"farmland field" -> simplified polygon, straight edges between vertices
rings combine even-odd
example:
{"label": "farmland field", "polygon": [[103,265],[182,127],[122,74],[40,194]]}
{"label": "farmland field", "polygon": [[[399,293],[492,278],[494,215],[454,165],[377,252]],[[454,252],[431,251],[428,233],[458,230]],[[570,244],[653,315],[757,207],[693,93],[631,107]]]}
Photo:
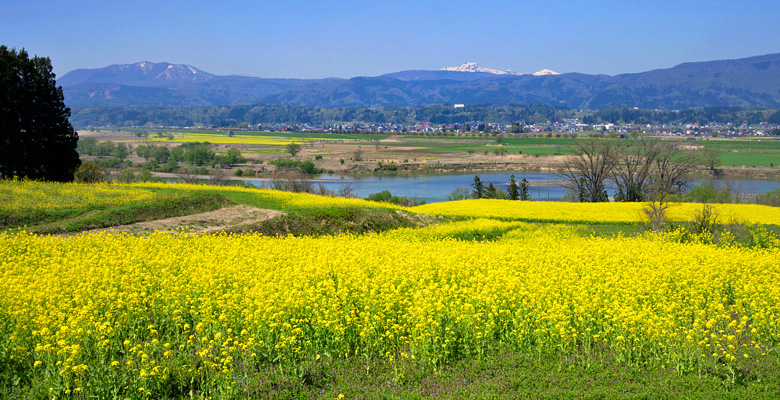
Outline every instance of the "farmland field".
{"label": "farmland field", "polygon": [[283,146],[292,143],[300,143],[314,141],[348,142],[362,139],[343,136],[327,135],[298,134],[292,135],[262,135],[257,133],[237,134],[230,136],[224,134],[212,133],[195,133],[189,132],[185,134],[182,133],[174,134],[172,139],[154,137],[147,140],[151,141],[166,142],[171,141],[179,143],[202,142],[207,142],[217,144],[237,144],[260,145]]}
{"label": "farmland field", "polygon": [[[475,200],[406,208],[364,201],[252,189],[160,184],[100,185],[48,184],[9,180],[0,184],[0,194],[12,199],[25,193],[40,200],[3,208],[6,215],[56,207],[82,209],[123,206],[153,196],[190,196],[194,193],[216,193],[233,203],[250,204],[293,213],[327,209],[365,209],[446,216],[436,224],[361,234],[266,236],[254,233],[200,235],[155,233],[141,235],[88,233],[62,237],[32,234],[22,229],[10,229],[0,234],[0,395],[11,398],[420,398],[503,398],[635,397],[640,398],[772,398],[780,395],[780,240],[769,232],[749,245],[736,241],[713,243],[705,232],[694,235],[680,231],[600,236],[584,234],[578,224],[529,223],[535,221],[642,224],[638,209],[628,211],[619,204],[598,205]],[[778,223],[776,209],[735,206],[722,210],[747,223]],[[684,221],[688,212],[680,206],[676,220]],[[56,199],[68,197],[72,203],[52,206]]]}

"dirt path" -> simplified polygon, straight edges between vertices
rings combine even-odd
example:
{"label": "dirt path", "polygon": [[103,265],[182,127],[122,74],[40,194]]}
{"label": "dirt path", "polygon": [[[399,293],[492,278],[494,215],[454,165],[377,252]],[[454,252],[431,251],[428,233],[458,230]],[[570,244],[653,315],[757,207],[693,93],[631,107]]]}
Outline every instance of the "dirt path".
{"label": "dirt path", "polygon": [[125,225],[104,229],[95,230],[92,232],[126,232],[135,234],[148,233],[154,231],[175,232],[182,229],[190,229],[197,233],[213,233],[270,219],[286,213],[274,210],[262,209],[247,205],[236,205],[208,212],[183,216]]}

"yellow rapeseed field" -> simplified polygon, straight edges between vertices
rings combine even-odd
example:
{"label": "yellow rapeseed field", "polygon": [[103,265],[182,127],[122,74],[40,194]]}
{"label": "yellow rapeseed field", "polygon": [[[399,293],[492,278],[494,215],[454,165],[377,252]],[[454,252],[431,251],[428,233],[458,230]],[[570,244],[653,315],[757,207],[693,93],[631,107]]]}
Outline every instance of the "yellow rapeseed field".
{"label": "yellow rapeseed field", "polygon": [[[252,235],[88,234],[65,238],[5,232],[0,239],[0,365],[21,367],[56,396],[83,391],[154,396],[176,382],[198,382],[228,398],[246,367],[268,362],[293,363],[308,357],[379,357],[391,362],[398,357],[416,357],[436,365],[458,357],[478,357],[487,350],[505,347],[540,355],[574,354],[581,350],[609,351],[626,364],[669,366],[685,371],[705,365],[727,370],[761,357],[780,340],[780,249],[754,249],[678,243],[660,236],[599,238],[575,235],[570,228],[478,219],[414,231],[407,229],[363,236],[279,237]],[[498,230],[509,232],[497,240],[456,240],[447,236],[478,235]]]}
{"label": "yellow rapeseed field", "polygon": [[[768,234],[761,249],[732,244],[724,232],[719,246],[708,244],[711,236],[678,229],[666,234],[649,233],[638,237],[585,237],[573,226],[529,223],[520,220],[634,223],[642,221],[641,204],[581,204],[471,200],[406,208],[383,203],[266,190],[157,183],[80,185],[0,181],[0,212],[18,213],[143,202],[177,193],[211,190],[259,199],[284,209],[348,207],[382,207],[469,219],[414,229],[406,228],[361,236],[269,237],[258,235],[125,234],[97,233],[67,237],[39,236],[15,229],[0,234],[0,377],[6,382],[20,377],[36,384],[36,397],[56,398],[85,392],[94,397],[162,397],[173,395],[170,388],[199,387],[199,396],[240,397],[237,386],[247,372],[264,364],[296,365],[307,359],[357,357],[394,363],[400,358],[415,358],[435,367],[463,357],[480,357],[494,350],[509,348],[539,357],[585,357],[588,364],[607,354],[626,366],[676,368],[679,372],[708,370],[731,376],[778,349],[780,338],[780,241]],[[717,205],[720,221],[780,223],[776,209],[747,205]],[[689,219],[702,205],[673,204],[668,211],[673,219]]]}
{"label": "yellow rapeseed field", "polygon": [[[633,223],[644,222],[648,219],[642,210],[648,203],[579,203],[520,201],[480,199],[426,204],[412,208],[413,212],[454,217],[496,218],[509,220],[565,222],[563,223]],[[719,222],[726,223],[733,221],[744,223],[780,224],[780,208],[751,204],[714,204],[713,206],[717,212]],[[697,211],[701,210],[703,204],[691,203],[670,203],[666,213],[670,221],[690,221]]]}
{"label": "yellow rapeseed field", "polygon": [[321,196],[305,193],[293,193],[274,190],[238,187],[219,187],[197,184],[173,184],[162,182],[153,183],[147,182],[126,184],[122,183],[105,183],[87,184],[42,182],[27,180],[0,180],[0,212],[17,213],[116,206],[141,203],[195,191],[218,191],[222,193],[239,193],[274,202],[288,208],[361,207],[405,209],[388,203],[373,202],[362,199]]}
{"label": "yellow rapeseed field", "polygon": [[359,139],[333,137],[335,138],[315,138],[288,136],[268,136],[237,134],[229,136],[223,134],[203,133],[189,133],[183,134],[173,133],[173,140],[163,137],[149,137],[146,141],[168,142],[172,141],[176,143],[207,142],[214,144],[237,144],[256,145],[283,146],[292,143],[327,142],[351,142]]}
{"label": "yellow rapeseed field", "polygon": [[157,198],[160,194],[140,186],[117,184],[102,183],[86,185],[71,183],[64,183],[42,182],[27,180],[1,180],[0,185],[0,211],[13,212],[48,211],[54,210],[75,209],[91,206],[118,206],[133,203],[143,203]]}

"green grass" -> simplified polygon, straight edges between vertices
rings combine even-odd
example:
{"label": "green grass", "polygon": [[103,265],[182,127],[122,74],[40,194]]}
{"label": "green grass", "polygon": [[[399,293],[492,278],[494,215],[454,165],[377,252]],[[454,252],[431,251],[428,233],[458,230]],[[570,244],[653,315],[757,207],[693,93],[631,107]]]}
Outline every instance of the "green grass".
{"label": "green grass", "polygon": [[514,154],[518,153],[534,155],[542,155],[565,154],[572,153],[570,148],[567,144],[555,145],[542,144],[536,145],[514,145],[509,143],[505,143],[499,146],[495,142],[485,144],[469,143],[436,142],[426,141],[420,138],[420,141],[410,141],[382,144],[390,149],[394,147],[415,147],[421,150],[435,152],[474,152],[480,154],[486,152],[493,153],[497,150]]}
{"label": "green grass", "polygon": [[627,236],[633,236],[640,235],[648,230],[647,224],[624,224],[620,225],[606,224],[585,224],[583,225],[575,225],[578,229],[581,235],[586,236],[594,235],[600,237],[608,237],[620,235]]}
{"label": "green grass", "polygon": [[780,152],[774,153],[762,152],[750,153],[749,152],[738,152],[721,152],[720,156],[721,164],[724,166],[755,166],[768,167],[772,166],[776,167],[780,167]]}
{"label": "green grass", "polygon": [[[319,399],[355,398],[368,399],[580,399],[774,399],[780,396],[780,377],[767,372],[759,374],[749,369],[738,371],[732,376],[706,370],[678,373],[673,367],[644,369],[614,360],[609,354],[602,356],[599,361],[591,363],[572,358],[541,357],[509,350],[492,350],[481,356],[465,358],[436,369],[432,368],[424,360],[405,358],[397,353],[393,361],[355,358],[345,359],[326,357],[304,361],[294,366],[282,366],[275,364],[246,365],[245,379],[238,383],[236,398]],[[761,360],[763,371],[771,371],[778,363],[778,355]],[[202,388],[192,387],[196,393]]]}
{"label": "green grass", "polygon": [[228,232],[256,232],[267,236],[306,235],[326,235],[340,233],[364,234],[371,232],[380,232],[403,227],[418,227],[425,224],[407,213],[399,213],[394,210],[351,207],[349,208],[333,208],[301,211],[291,214],[284,215],[247,226],[243,226]]}
{"label": "green grass", "polygon": [[730,140],[709,140],[690,142],[696,145],[704,146],[709,148],[713,148],[721,150],[746,150],[750,149],[761,150],[771,150],[780,151],[780,140],[767,140],[763,139],[761,140],[753,139],[749,140],[739,139],[734,139]]}
{"label": "green grass", "polygon": [[[17,211],[0,211],[0,230],[26,227],[26,231],[43,234],[57,234],[83,231],[207,212],[230,205],[250,205],[258,208],[281,211],[288,214],[250,226],[241,226],[240,231],[255,231],[269,235],[309,235],[332,234],[336,232],[349,232],[356,233],[377,232],[402,227],[420,226],[426,224],[424,220],[410,217],[407,213],[398,213],[394,210],[381,207],[361,206],[333,207],[326,208],[296,205],[265,191],[236,191],[217,186],[205,186],[192,190],[171,185],[170,187],[127,187],[127,191],[135,193],[147,191],[155,194],[153,198],[138,202],[122,202],[112,205],[91,202],[87,200],[68,202],[64,208],[49,210],[26,209]],[[61,196],[79,196],[90,192],[94,189],[93,185],[73,185],[64,194],[56,191],[57,185],[37,183],[34,189],[25,192],[39,198],[51,197],[45,204],[67,200]],[[122,186],[111,186],[116,192]],[[116,197],[120,193],[110,192]]]}
{"label": "green grass", "polygon": [[381,140],[390,137],[390,135],[374,134],[339,134],[335,133],[331,134],[325,133],[312,133],[290,132],[236,132],[242,135],[269,137],[286,137],[312,139],[323,139],[336,140],[340,139],[349,140]]}
{"label": "green grass", "polygon": [[289,154],[283,149],[256,149],[258,150],[253,150],[247,152],[258,154]]}
{"label": "green grass", "polygon": [[27,231],[44,234],[52,234],[74,232],[124,225],[198,213],[215,210],[231,204],[226,198],[218,194],[210,193],[199,193],[195,192],[169,198],[157,199],[151,202],[136,204],[129,204],[103,209],[97,209],[76,213],[75,212],[84,210],[77,210],[69,217],[28,227]]}

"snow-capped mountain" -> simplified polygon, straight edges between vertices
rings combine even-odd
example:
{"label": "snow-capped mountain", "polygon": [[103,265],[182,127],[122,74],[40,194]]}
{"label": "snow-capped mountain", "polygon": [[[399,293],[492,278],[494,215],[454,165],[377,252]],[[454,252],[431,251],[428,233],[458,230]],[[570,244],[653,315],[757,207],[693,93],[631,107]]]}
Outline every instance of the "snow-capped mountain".
{"label": "snow-capped mountain", "polygon": [[513,72],[508,70],[504,71],[481,67],[476,63],[472,62],[468,62],[456,67],[446,67],[439,69],[442,71],[469,72],[478,72],[495,74],[502,75],[524,75],[524,73]]}
{"label": "snow-capped mountain", "polygon": [[119,64],[97,69],[81,69],[72,71],[60,78],[58,82],[65,86],[73,85],[86,82],[100,82],[120,84],[144,84],[148,86],[164,86],[172,82],[201,82],[213,79],[213,75],[192,66],[183,64],[157,63],[144,61],[132,64]]}
{"label": "snow-capped mountain", "polygon": [[[487,73],[499,75],[515,75],[520,76],[529,74],[521,72],[516,72],[509,70],[499,70],[481,67],[481,66],[474,62],[468,62],[456,67],[446,67],[439,69],[442,71],[469,72],[474,72]],[[531,74],[535,76],[560,75],[559,73],[548,69],[544,69]]]}
{"label": "snow-capped mountain", "polygon": [[553,71],[549,69],[543,69],[532,74],[532,75],[537,76],[557,75],[560,75],[560,73]]}
{"label": "snow-capped mountain", "polygon": [[160,105],[191,106],[221,104],[256,103],[270,95],[280,93],[300,85],[324,82],[328,80],[294,79],[270,79],[233,75],[214,75],[192,66],[184,64],[158,63],[143,61],[131,64],[119,64],[97,69],[80,69],[72,71],[57,79],[57,83],[63,86],[66,98],[69,106],[100,105]]}
{"label": "snow-capped mountain", "polygon": [[411,70],[394,72],[375,77],[357,77],[349,79],[273,79],[228,75],[213,75],[188,65],[144,62],[93,69],[75,70],[58,78],[57,83],[63,86],[67,106],[123,106],[134,105],[185,106],[247,104],[278,104],[313,107],[396,106],[410,107],[431,104],[543,104],[576,108],[599,109],[613,106],[670,109],[712,106],[780,108],[780,54],[770,54],[742,59],[686,63],[671,68],[611,76],[574,73],[559,74],[547,69],[528,74],[484,68],[474,63],[438,70]]}

